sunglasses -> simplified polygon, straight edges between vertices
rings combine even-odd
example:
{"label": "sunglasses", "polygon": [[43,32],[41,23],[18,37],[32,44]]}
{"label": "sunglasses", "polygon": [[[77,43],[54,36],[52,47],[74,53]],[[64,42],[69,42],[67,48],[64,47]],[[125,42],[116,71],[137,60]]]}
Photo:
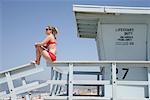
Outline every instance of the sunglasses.
{"label": "sunglasses", "polygon": [[47,28],[46,27],[46,31],[51,30],[53,29]]}

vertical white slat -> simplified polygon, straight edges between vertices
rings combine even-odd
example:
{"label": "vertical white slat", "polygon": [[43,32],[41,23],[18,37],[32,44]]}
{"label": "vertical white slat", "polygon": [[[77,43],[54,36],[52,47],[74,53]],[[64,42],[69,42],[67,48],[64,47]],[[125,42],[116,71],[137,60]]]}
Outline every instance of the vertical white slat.
{"label": "vertical white slat", "polygon": [[[59,94],[61,89],[61,85],[59,84],[58,83],[58,88],[56,94],[57,96]],[[59,75],[58,78],[58,80],[61,80],[62,76],[62,74],[61,73],[57,74]]]}
{"label": "vertical white slat", "polygon": [[[51,67],[51,80],[55,80],[55,74],[56,74],[54,70],[53,71],[53,67]],[[52,83],[51,85],[50,83],[50,94],[51,96],[53,92],[53,88],[56,86]]]}
{"label": "vertical white slat", "polygon": [[[51,86],[52,90],[51,91],[51,95],[54,96],[55,94],[55,92],[57,84],[53,84],[52,82]],[[54,76],[52,80],[57,80],[57,73],[58,72],[54,71]]]}
{"label": "vertical white slat", "polygon": [[73,96],[73,64],[69,64],[69,96],[68,100],[72,100]]}
{"label": "vertical white slat", "polygon": [[[22,77],[21,80],[22,80],[22,84],[25,85],[27,84],[25,77]],[[30,97],[28,93],[27,95],[25,95],[26,100],[30,100]]]}
{"label": "vertical white slat", "polygon": [[116,87],[117,86],[116,81],[116,63],[112,63],[112,98],[113,100],[117,100]]}
{"label": "vertical white slat", "polygon": [[10,72],[9,72],[5,73],[5,74],[7,81],[8,87],[10,92],[11,98],[11,100],[17,100],[17,97],[15,93],[14,88],[13,81],[11,77]]}
{"label": "vertical white slat", "polygon": [[146,68],[148,69],[148,93],[149,97],[148,95],[149,99],[150,99],[150,67]]}
{"label": "vertical white slat", "polygon": [[[56,91],[58,86],[58,84],[54,84],[54,89],[53,87],[52,95],[56,95]],[[59,72],[55,71],[56,75],[55,76],[55,80],[58,80],[58,73]]]}

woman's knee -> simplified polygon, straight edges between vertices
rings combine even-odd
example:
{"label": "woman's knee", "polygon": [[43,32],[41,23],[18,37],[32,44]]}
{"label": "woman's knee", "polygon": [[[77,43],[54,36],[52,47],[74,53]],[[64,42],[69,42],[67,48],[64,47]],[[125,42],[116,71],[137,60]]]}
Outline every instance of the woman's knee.
{"label": "woman's knee", "polygon": [[40,52],[44,49],[41,48],[41,46],[37,46],[35,47],[37,51],[38,49]]}
{"label": "woman's knee", "polygon": [[36,45],[35,44],[35,48],[38,49],[41,47]]}

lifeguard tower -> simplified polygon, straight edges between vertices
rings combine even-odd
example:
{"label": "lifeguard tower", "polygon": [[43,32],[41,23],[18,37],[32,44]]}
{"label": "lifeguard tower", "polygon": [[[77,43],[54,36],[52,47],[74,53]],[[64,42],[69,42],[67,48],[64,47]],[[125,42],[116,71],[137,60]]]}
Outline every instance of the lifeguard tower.
{"label": "lifeguard tower", "polygon": [[[112,97],[112,93],[114,97],[116,95],[115,100],[118,98],[143,98],[147,97],[150,98],[150,94],[149,85],[147,86],[147,82],[145,81],[149,81],[149,68],[145,67],[145,65],[141,65],[139,61],[147,61],[147,63],[150,59],[150,8],[142,7],[125,7],[103,6],[81,5],[74,5],[74,10],[76,21],[78,36],[78,37],[83,38],[92,38],[96,40],[97,49],[100,62],[101,61],[110,61],[119,62],[119,64],[115,65],[117,67],[115,72],[116,74],[114,81],[115,80],[112,84],[116,84],[115,87],[115,91],[111,91],[112,86],[110,85],[104,87],[105,95],[109,97]],[[109,80],[113,79],[113,78],[111,74],[112,69],[107,67],[108,68],[101,68],[102,70],[102,80]],[[134,63],[135,60],[135,64],[131,65],[130,64],[131,62]],[[126,61],[126,64],[123,62]],[[111,92],[117,92],[114,94],[114,93]],[[123,99],[126,100],[128,99]]]}
{"label": "lifeguard tower", "polygon": [[[42,98],[42,100],[150,100],[150,37],[150,8],[146,7],[128,7],[106,6],[80,5],[74,5],[73,10],[75,17],[77,33],[78,37],[83,38],[91,38],[96,40],[97,50],[98,51],[99,61],[58,61],[47,65],[52,69],[51,75],[51,79],[41,83],[37,81],[33,82],[27,82],[26,77],[32,76],[32,75],[43,71],[45,69],[34,64],[28,64],[17,67],[4,71],[0,72],[0,87],[5,83],[7,84],[8,90],[4,90],[0,91],[0,100],[6,100],[10,99],[13,100],[17,100],[18,96],[26,96],[26,100],[30,100],[30,95],[37,95],[32,93],[34,90],[48,86],[49,86],[49,92],[47,96]],[[84,95],[78,95],[74,93],[74,86],[91,86],[96,87],[97,91],[96,95],[90,95],[92,94]],[[78,80],[74,79],[74,75],[79,77],[84,74],[87,80]],[[101,70],[95,71],[87,71],[86,67],[90,68],[95,67],[99,68]],[[15,86],[14,81],[19,79],[23,83],[19,86]],[[93,75],[97,77],[96,81],[88,79],[89,75]],[[78,71],[74,69],[80,67],[85,68],[85,71]],[[61,69],[65,67],[65,70]]]}

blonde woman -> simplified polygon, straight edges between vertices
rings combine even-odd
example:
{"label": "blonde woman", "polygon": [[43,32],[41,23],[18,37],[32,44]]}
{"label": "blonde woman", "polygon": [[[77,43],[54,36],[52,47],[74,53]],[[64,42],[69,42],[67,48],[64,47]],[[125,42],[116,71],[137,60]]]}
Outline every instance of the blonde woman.
{"label": "blonde woman", "polygon": [[50,26],[48,26],[45,28],[45,32],[47,36],[46,37],[42,42],[39,42],[35,43],[36,53],[36,60],[31,63],[37,63],[35,64],[40,65],[40,61],[41,55],[45,58],[45,60],[49,62],[53,62],[56,61],[56,45],[57,41],[56,40],[56,36],[58,32],[57,28]]}

